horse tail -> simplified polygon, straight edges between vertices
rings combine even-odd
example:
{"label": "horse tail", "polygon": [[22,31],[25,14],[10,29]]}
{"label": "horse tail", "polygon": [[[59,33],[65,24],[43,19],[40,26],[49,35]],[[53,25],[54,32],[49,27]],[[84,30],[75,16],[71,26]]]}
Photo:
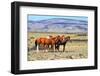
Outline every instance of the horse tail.
{"label": "horse tail", "polygon": [[35,40],[35,47],[37,47],[37,40]]}
{"label": "horse tail", "polygon": [[36,52],[39,52],[39,49],[37,40],[35,40],[35,44]]}

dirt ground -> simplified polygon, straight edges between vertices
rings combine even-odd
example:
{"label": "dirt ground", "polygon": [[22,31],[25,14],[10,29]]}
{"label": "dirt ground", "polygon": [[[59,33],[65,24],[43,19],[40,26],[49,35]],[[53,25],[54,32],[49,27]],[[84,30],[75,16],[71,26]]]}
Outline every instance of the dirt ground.
{"label": "dirt ground", "polygon": [[[63,48],[64,47],[60,46],[60,50],[59,51],[55,50],[57,51],[50,50],[49,49],[47,53],[45,50],[41,50],[40,48],[39,52],[36,52],[36,49],[34,49],[34,38],[36,38],[44,36],[44,37],[48,34],[37,34],[29,33],[28,44],[28,55],[27,53],[28,58],[27,56],[28,61],[43,60],[50,60],[65,59],[81,59],[89,57],[88,56],[88,49],[87,51],[88,47],[87,42],[89,42],[85,39],[87,39],[87,36],[80,36],[73,34],[74,35],[70,34],[69,35],[70,37],[71,35],[71,39],[79,39],[79,41],[76,41],[68,42],[66,45],[64,53],[63,50],[62,52]],[[67,35],[69,34],[65,35],[67,36]]]}

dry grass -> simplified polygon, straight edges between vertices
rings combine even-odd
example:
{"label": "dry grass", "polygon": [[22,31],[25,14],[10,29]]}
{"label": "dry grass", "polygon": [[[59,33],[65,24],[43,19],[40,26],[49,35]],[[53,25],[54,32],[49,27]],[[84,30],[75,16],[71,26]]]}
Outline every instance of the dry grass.
{"label": "dry grass", "polygon": [[[61,45],[60,48],[59,53],[57,50],[56,52],[48,50],[50,51],[46,52],[42,51],[44,50],[39,50],[38,54],[36,51],[37,50],[32,49],[34,46],[34,40],[37,38],[41,37],[45,37],[49,35],[51,35],[55,36],[60,34],[48,33],[29,33],[28,36],[28,49],[29,47],[28,55],[28,59],[29,61],[40,60],[48,60],[63,59],[78,59],[87,58],[88,56],[88,49],[87,51],[88,48],[87,41],[76,41],[68,42],[66,45],[65,52],[62,52],[63,47]],[[70,36],[72,40],[73,39],[76,39],[87,40],[87,36],[79,36],[76,34],[63,34],[66,36]]]}

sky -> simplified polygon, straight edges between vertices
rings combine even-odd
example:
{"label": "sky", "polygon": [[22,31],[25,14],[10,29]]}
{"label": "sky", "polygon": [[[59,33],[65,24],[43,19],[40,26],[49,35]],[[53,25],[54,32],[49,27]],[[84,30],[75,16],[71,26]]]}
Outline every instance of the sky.
{"label": "sky", "polygon": [[57,18],[61,18],[70,19],[81,20],[88,21],[88,17],[84,16],[56,16],[44,15],[28,15],[28,20],[34,21],[38,21],[48,19]]}

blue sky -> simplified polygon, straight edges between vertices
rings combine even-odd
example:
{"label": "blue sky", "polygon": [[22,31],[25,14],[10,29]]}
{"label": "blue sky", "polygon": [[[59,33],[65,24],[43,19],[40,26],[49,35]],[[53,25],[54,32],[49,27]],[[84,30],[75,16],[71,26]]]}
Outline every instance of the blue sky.
{"label": "blue sky", "polygon": [[88,21],[88,17],[84,16],[55,16],[43,15],[28,15],[28,20],[37,21],[48,19],[55,18],[61,18],[70,19],[81,20]]}

